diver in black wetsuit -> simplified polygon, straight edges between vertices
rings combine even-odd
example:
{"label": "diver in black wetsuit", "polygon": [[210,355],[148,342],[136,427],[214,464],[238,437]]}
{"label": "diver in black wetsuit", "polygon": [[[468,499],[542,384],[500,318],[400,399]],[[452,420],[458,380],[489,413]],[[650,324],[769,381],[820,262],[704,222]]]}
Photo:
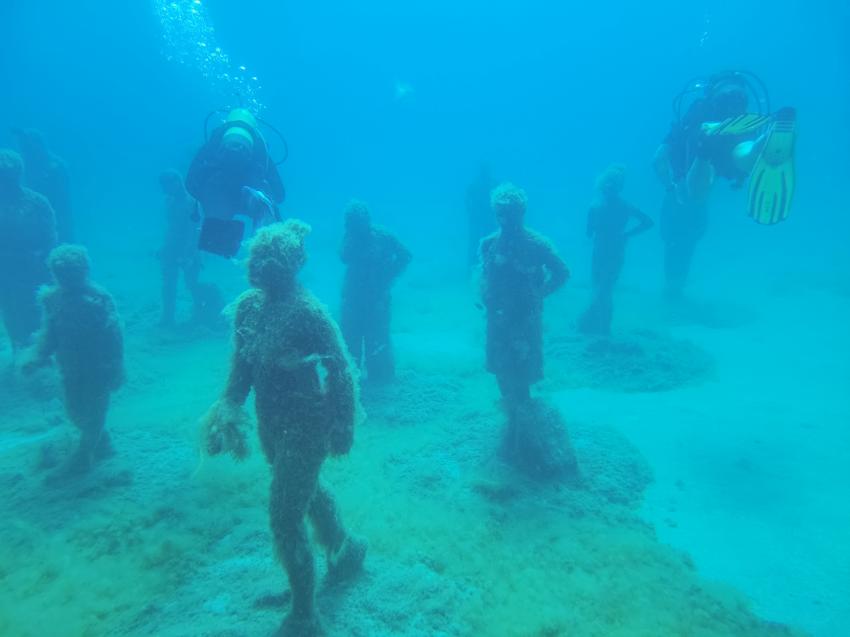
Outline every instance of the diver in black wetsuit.
{"label": "diver in black wetsuit", "polygon": [[[619,196],[624,184],[624,166],[612,165],[597,179],[597,189],[600,200],[589,209],[587,223],[587,236],[594,241],[592,267],[593,301],[580,318],[578,325],[580,331],[590,334],[609,334],[613,309],[613,291],[623,266],[626,246],[629,239],[652,228],[655,223],[645,214]],[[638,224],[627,230],[630,221],[634,221]]]}
{"label": "diver in black wetsuit", "polygon": [[[655,172],[667,191],[661,211],[660,229],[665,248],[664,262],[667,296],[673,299],[680,298],[686,284],[694,252],[706,230],[708,221],[708,197],[716,177],[721,177],[732,183],[733,187],[740,187],[745,183],[760,148],[757,140],[761,131],[755,130],[737,135],[707,135],[711,127],[752,110],[765,114],[769,111],[767,91],[757,77],[747,73],[734,71],[719,74],[705,81],[695,82],[674,100],[675,119],[670,130],[655,154],[654,163]],[[682,110],[684,99],[696,95],[683,115]]]}
{"label": "diver in black wetsuit", "polygon": [[189,169],[186,180],[186,189],[200,204],[204,216],[199,243],[200,249],[230,258],[237,253],[244,235],[245,223],[234,217],[243,216],[251,220],[255,227],[264,221],[279,220],[278,205],[284,201],[285,192],[277,167],[271,158],[265,141],[258,131],[256,118],[246,109],[239,108],[231,111],[225,123],[215,129],[196,155]]}

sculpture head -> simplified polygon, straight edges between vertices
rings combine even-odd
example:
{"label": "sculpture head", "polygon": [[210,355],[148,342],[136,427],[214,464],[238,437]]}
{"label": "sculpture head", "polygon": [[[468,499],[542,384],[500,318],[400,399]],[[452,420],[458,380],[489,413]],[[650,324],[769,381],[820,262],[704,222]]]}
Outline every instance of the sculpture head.
{"label": "sculpture head", "polygon": [[491,193],[491,206],[496,216],[497,221],[503,231],[513,231],[522,228],[527,205],[527,196],[524,190],[506,181],[495,188]]}
{"label": "sculpture head", "polygon": [[596,190],[605,198],[610,198],[619,195],[622,191],[624,185],[625,173],[625,166],[621,164],[612,164],[596,178]]}
{"label": "sculpture head", "polygon": [[309,225],[297,219],[290,219],[282,223],[277,223],[260,229],[251,243],[248,261],[248,278],[252,285],[272,295],[277,295],[293,288],[296,276],[306,262],[307,256],[303,241],[311,230]]}
{"label": "sculpture head", "polygon": [[87,251],[83,246],[68,244],[64,244],[53,249],[48,257],[48,266],[57,284],[62,288],[77,289],[85,286],[88,281],[90,269],[90,263]]}

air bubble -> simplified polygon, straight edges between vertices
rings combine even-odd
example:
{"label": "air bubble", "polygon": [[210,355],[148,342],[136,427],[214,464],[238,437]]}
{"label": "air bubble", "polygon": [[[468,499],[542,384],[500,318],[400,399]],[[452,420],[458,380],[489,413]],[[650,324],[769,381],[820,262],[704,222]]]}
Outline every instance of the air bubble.
{"label": "air bubble", "polygon": [[197,73],[208,82],[220,103],[226,104],[232,100],[234,95],[239,96],[239,101],[248,105],[258,113],[265,109],[258,97],[258,91],[262,88],[256,75],[248,78],[246,65],[234,65],[230,57],[217,45],[214,27],[201,0],[151,0],[159,21],[164,45],[162,54],[165,59]]}

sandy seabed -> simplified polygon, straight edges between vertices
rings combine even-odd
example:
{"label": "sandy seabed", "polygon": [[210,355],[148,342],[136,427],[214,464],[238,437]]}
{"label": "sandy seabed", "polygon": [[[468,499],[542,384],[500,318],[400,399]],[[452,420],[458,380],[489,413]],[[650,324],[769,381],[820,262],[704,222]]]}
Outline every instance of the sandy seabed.
{"label": "sandy seabed", "polygon": [[[581,289],[559,296],[547,306],[547,378],[537,390],[559,406],[569,426],[582,477],[577,484],[558,485],[529,482],[501,462],[497,451],[502,423],[494,380],[483,371],[483,321],[463,290],[402,290],[397,294],[396,341],[399,372],[395,385],[363,388],[368,420],[359,428],[351,456],[326,463],[323,478],[337,495],[347,526],[370,543],[365,570],[357,580],[317,593],[330,635],[598,637],[839,635],[850,622],[850,518],[844,498],[850,484],[848,406],[850,298],[833,290],[773,291],[742,321],[697,320],[705,308],[670,318],[659,305],[649,311],[623,291],[615,335],[609,339],[579,339],[570,326],[584,301]],[[155,327],[156,311],[123,299],[130,382],[115,398],[109,421],[118,455],[82,480],[48,488],[45,468],[67,449],[75,434],[65,421],[53,371],[24,382],[8,370],[0,383],[0,483],[6,496],[0,506],[0,635],[246,636],[272,634],[286,609],[271,598],[285,592],[285,578],[274,558],[267,521],[268,470],[257,448],[245,463],[199,455],[198,421],[224,383],[230,346],[225,336],[187,329],[164,333]]]}

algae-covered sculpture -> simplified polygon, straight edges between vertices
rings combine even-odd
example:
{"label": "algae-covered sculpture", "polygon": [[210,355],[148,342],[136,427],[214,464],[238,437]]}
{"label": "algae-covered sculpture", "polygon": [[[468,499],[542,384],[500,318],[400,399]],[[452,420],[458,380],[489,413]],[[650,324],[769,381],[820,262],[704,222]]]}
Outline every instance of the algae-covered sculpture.
{"label": "algae-covered sculpture", "polygon": [[234,326],[234,349],[229,378],[224,394],[205,417],[207,451],[212,454],[229,452],[238,458],[247,454],[246,416],[242,406],[253,388],[261,447],[272,469],[270,516],[276,551],[288,575],[293,605],[278,634],[307,636],[323,634],[314,602],[315,568],[305,518],[312,523],[315,539],[324,547],[328,561],[328,578],[340,579],[359,571],[367,549],[364,543],[352,537],[342,525],[332,495],[318,480],[322,464],[329,455],[345,455],[352,446],[354,428],[360,414],[357,380],[338,329],[325,307],[295,279],[307,259],[303,241],[311,228],[297,219],[261,228],[251,245],[247,268],[252,289],[238,298]]}
{"label": "algae-covered sculpture", "polygon": [[64,160],[51,151],[42,132],[35,129],[15,129],[13,133],[25,165],[24,182],[27,187],[46,197],[55,213],[57,235],[59,243],[70,243],[74,241],[74,223],[71,202],[69,171]]}
{"label": "algae-covered sculpture", "polygon": [[592,268],[593,300],[578,322],[579,331],[589,334],[609,334],[613,313],[613,293],[624,263],[626,248],[629,239],[652,228],[654,222],[646,215],[621,197],[626,172],[622,165],[616,164],[606,169],[598,178],[596,186],[598,198],[588,212],[586,234],[593,242]]}
{"label": "algae-covered sculpture", "polygon": [[22,185],[24,165],[21,157],[13,151],[0,148],[0,312],[14,352],[29,344],[31,336],[39,327],[40,315],[37,293],[39,287],[49,282],[50,278],[46,263],[47,256],[56,244],[56,229],[54,213],[47,199]]}
{"label": "algae-covered sculpture", "polygon": [[487,370],[496,375],[508,421],[502,447],[504,457],[516,467],[536,477],[565,478],[575,472],[575,461],[566,431],[557,411],[530,395],[530,386],[543,377],[543,340],[542,317],[544,298],[563,285],[569,276],[568,268],[547,239],[525,227],[523,222],[527,204],[526,192],[507,182],[493,190],[491,201],[500,230],[482,240],[480,248],[482,298],[487,320]]}
{"label": "algae-covered sculpture", "polygon": [[369,210],[361,201],[351,201],[345,211],[345,233],[340,254],[346,270],[342,293],[341,318],[341,328],[348,348],[356,363],[362,363],[370,381],[385,381],[393,378],[395,366],[390,328],[391,324],[391,288],[396,278],[404,271],[411,259],[411,254],[392,233],[371,223]]}
{"label": "algae-covered sculpture", "polygon": [[51,251],[48,262],[55,284],[41,291],[41,301],[44,312],[44,323],[32,358],[24,364],[24,371],[30,371],[49,362],[51,356],[56,359],[62,378],[66,411],[71,421],[80,431],[79,448],[55,477],[85,473],[99,460],[113,454],[110,436],[106,428],[106,418],[111,394],[121,386],[124,380],[122,329],[113,299],[108,292],[89,280],[89,260],[85,248],[75,245],[62,245]]}
{"label": "algae-covered sculpture", "polygon": [[502,395],[508,401],[528,399],[531,384],[543,378],[542,312],[544,299],[563,285],[569,277],[569,270],[552,245],[545,237],[525,227],[523,222],[527,204],[526,192],[507,182],[492,191],[491,201],[500,229],[482,240],[480,247],[481,279],[481,295],[487,318],[487,370],[496,375]]}

